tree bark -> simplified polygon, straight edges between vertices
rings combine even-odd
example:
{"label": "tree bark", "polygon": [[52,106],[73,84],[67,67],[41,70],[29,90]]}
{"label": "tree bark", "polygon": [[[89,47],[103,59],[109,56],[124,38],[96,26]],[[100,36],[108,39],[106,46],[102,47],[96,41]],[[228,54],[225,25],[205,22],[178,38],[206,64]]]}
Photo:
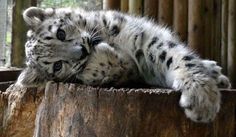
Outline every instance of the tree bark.
{"label": "tree bark", "polygon": [[100,88],[81,86],[73,84],[62,84],[48,83],[45,90],[35,89],[22,89],[18,87],[12,86],[5,92],[0,93],[0,137],[32,137],[33,135],[36,137],[75,137],[79,136],[84,137],[123,137],[127,136],[132,137],[171,137],[175,136],[186,137],[206,137],[210,136],[225,137],[234,137],[236,134],[235,128],[236,100],[236,91],[222,91],[222,107],[217,117],[213,123],[203,124],[195,123],[186,118],[182,110],[178,104],[180,93],[165,89],[128,89]]}
{"label": "tree bark", "polygon": [[229,0],[229,9],[228,26],[228,75],[232,83],[232,85],[235,89],[236,87],[236,1],[234,0]]}

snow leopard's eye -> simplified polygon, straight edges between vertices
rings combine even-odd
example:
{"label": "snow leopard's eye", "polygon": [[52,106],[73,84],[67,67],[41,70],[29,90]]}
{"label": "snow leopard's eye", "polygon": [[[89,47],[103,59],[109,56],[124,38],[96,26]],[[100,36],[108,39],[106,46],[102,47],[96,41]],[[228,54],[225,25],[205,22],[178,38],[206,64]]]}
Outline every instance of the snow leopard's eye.
{"label": "snow leopard's eye", "polygon": [[53,68],[54,73],[60,70],[61,70],[62,66],[62,61],[58,61],[54,63]]}
{"label": "snow leopard's eye", "polygon": [[66,35],[65,31],[59,28],[57,31],[56,37],[58,37],[56,38],[62,41],[64,41],[66,37]]}
{"label": "snow leopard's eye", "polygon": [[92,42],[91,42],[93,46],[95,46],[102,42],[102,38],[98,37],[94,38],[92,38]]}

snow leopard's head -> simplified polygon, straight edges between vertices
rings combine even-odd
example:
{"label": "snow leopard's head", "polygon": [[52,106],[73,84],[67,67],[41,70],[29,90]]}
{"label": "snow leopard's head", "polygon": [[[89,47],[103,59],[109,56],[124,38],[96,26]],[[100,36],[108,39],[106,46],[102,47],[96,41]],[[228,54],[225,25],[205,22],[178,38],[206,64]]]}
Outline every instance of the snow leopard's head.
{"label": "snow leopard's head", "polygon": [[86,35],[87,33],[79,28],[77,26],[70,18],[71,18],[72,11],[64,9],[42,9],[35,7],[31,7],[24,11],[23,16],[26,23],[30,28],[27,34],[28,39],[25,45],[26,61],[26,68],[22,72],[18,78],[17,83],[24,86],[36,86],[51,80],[58,81],[64,81],[68,79],[76,73],[79,73],[83,68],[87,61],[90,50],[88,46],[82,43],[83,40],[82,35]]}

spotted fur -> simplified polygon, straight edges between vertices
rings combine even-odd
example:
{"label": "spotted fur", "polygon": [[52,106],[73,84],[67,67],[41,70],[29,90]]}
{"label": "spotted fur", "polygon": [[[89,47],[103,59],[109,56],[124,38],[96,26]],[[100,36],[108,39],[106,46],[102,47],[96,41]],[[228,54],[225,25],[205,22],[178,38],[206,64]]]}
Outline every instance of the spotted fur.
{"label": "spotted fur", "polygon": [[[119,85],[140,79],[145,83],[151,85],[172,88],[182,93],[180,100],[180,106],[184,108],[186,116],[197,122],[208,122],[214,119],[220,108],[220,93],[218,87],[230,87],[229,79],[221,73],[221,67],[217,66],[214,61],[202,60],[183,43],[167,28],[158,25],[148,19],[125,14],[114,11],[84,11],[80,9],[43,9],[32,7],[24,11],[24,18],[26,22],[32,30],[32,35],[26,44],[27,66],[18,79],[18,84],[29,85],[37,80],[40,81],[54,80],[55,77],[61,81],[68,77],[74,76],[74,79],[78,80],[85,84],[92,85]],[[61,69],[61,73],[55,73],[51,76],[52,69],[58,68],[58,60],[63,64],[63,70]],[[65,31],[67,37],[62,37]]]}

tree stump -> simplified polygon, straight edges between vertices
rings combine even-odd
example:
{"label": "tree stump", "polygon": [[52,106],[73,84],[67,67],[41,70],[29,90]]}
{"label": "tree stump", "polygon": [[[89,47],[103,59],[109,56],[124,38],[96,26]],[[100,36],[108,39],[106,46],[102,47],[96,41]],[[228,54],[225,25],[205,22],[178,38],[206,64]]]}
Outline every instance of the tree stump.
{"label": "tree stump", "polygon": [[49,82],[44,89],[21,89],[12,85],[6,92],[0,93],[0,120],[0,137],[7,137],[79,137],[154,137],[207,137],[211,136],[224,137],[234,137],[236,134],[236,117],[236,94],[235,90],[227,91],[222,91],[222,107],[220,112],[214,122],[206,124],[199,123],[195,123],[186,118],[183,111],[178,104],[180,93],[165,89],[128,89],[122,88],[118,89],[112,88],[100,88],[71,84],[53,83]]}
{"label": "tree stump", "polygon": [[19,88],[12,85],[4,92],[0,92],[0,137],[32,137],[34,132],[35,122],[34,123],[36,116],[37,109],[43,97],[44,90],[42,90],[34,88],[29,89],[23,88]]}

